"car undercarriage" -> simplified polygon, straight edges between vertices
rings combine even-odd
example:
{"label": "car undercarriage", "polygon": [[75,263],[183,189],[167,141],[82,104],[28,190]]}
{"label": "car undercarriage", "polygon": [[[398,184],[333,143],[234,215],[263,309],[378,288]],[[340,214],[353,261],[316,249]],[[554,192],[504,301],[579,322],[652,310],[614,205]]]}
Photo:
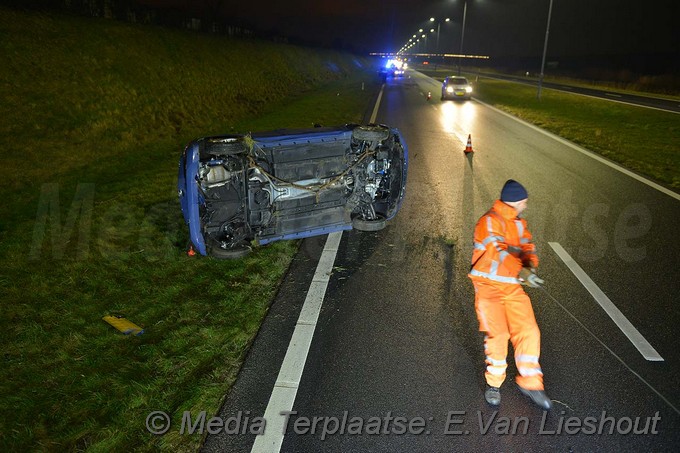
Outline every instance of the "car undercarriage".
{"label": "car undercarriage", "polygon": [[[366,231],[376,231],[384,228],[388,219],[394,216],[403,197],[407,163],[405,146],[399,133],[384,126],[362,126],[348,125],[340,127],[234,136],[208,137],[192,142],[198,157],[195,179],[197,191],[198,217],[206,254],[226,258],[244,256],[249,250],[249,242],[255,240],[262,244],[282,239],[299,238],[350,228]],[[187,174],[184,183],[191,183],[191,175]]]}

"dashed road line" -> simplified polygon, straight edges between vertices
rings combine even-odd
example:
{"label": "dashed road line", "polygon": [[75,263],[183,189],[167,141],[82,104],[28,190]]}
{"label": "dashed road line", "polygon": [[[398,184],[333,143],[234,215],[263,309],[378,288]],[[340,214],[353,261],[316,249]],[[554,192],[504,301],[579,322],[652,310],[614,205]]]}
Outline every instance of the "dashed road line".
{"label": "dashed road line", "polygon": [[555,242],[549,242],[549,244],[557,254],[593,297],[642,355],[647,361],[665,361],[660,355],[614,304],[598,286],[572,258],[560,244]]}
{"label": "dashed road line", "polygon": [[371,118],[368,123],[374,123],[377,117],[377,115],[379,107],[384,90],[385,84],[383,84],[377,98],[376,103],[372,112]]}

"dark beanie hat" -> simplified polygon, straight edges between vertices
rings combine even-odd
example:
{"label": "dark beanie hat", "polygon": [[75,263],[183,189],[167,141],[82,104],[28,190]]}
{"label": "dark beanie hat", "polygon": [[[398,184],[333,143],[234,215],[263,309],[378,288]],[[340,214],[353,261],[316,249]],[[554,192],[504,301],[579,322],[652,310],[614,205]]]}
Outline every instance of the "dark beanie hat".
{"label": "dark beanie hat", "polygon": [[501,201],[506,202],[514,202],[522,200],[528,198],[528,194],[525,188],[518,182],[514,180],[510,179],[504,185],[501,192]]}

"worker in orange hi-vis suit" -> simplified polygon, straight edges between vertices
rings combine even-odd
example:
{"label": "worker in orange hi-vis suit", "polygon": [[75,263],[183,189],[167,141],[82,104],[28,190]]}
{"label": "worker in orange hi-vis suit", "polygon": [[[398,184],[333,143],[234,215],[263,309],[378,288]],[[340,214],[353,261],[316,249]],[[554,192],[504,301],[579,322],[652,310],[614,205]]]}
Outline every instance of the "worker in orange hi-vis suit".
{"label": "worker in orange hi-vis suit", "polygon": [[485,332],[486,377],[487,387],[484,397],[488,403],[495,406],[500,404],[500,388],[506,377],[508,340],[512,342],[515,354],[515,361],[519,374],[516,379],[519,389],[535,403],[545,409],[551,409],[552,403],[544,391],[542,371],[539,364],[540,348],[540,333],[529,298],[522,288],[522,284],[538,288],[544,281],[534,274],[539,262],[526,221],[518,217],[527,206],[528,196],[526,189],[517,181],[508,180],[502,188],[500,199],[477,222],[474,233],[474,247],[471,270],[469,274],[475,288],[475,307],[481,331]]}

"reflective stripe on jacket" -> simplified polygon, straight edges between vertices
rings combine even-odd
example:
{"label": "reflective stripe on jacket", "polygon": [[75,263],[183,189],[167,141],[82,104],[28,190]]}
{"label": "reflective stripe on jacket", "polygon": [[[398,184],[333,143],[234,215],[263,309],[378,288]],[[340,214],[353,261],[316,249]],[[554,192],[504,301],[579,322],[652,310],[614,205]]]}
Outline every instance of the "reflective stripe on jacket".
{"label": "reflective stripe on jacket", "polygon": [[537,267],[539,262],[536,253],[536,248],[532,241],[532,236],[527,227],[526,221],[517,217],[517,210],[497,199],[492,208],[480,218],[476,225],[474,235],[474,247],[471,270],[469,274],[470,278],[479,277],[487,278],[498,282],[514,284],[519,284],[518,274],[523,267]]}

